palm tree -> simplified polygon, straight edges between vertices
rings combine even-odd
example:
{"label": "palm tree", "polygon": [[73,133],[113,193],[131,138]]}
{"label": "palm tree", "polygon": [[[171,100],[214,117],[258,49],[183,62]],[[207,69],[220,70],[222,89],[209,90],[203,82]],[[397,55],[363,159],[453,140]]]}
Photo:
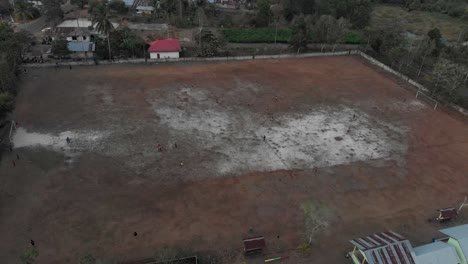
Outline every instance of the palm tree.
{"label": "palm tree", "polygon": [[104,3],[95,7],[92,14],[92,21],[97,31],[98,32],[107,36],[109,59],[112,59],[111,53],[110,38],[110,32],[114,29],[112,24],[110,21],[110,11],[108,7],[105,3]]}

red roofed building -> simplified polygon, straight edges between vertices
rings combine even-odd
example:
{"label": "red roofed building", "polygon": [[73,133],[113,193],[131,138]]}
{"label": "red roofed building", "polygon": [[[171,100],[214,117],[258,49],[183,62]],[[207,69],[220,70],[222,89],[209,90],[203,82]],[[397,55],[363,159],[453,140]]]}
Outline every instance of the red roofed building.
{"label": "red roofed building", "polygon": [[154,59],[179,58],[179,54],[181,50],[181,48],[180,43],[178,39],[170,38],[168,39],[157,40],[152,42],[151,41],[148,51],[150,54],[150,59]]}

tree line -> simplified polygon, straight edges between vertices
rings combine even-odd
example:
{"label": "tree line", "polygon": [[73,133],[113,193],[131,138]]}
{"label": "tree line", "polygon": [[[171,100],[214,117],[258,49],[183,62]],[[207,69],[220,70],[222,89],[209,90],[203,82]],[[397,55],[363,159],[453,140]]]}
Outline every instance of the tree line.
{"label": "tree line", "polygon": [[430,89],[430,95],[440,100],[456,103],[464,107],[468,107],[468,96],[466,95],[468,91],[468,46],[458,43],[444,43],[439,29],[434,28],[429,31],[423,36],[407,36],[404,29],[397,22],[395,24],[381,28],[369,28],[366,32],[370,49],[370,54],[376,57],[395,69],[422,83]]}
{"label": "tree line", "polygon": [[6,23],[0,23],[0,124],[5,117],[14,107],[14,98],[17,92],[16,85],[18,79],[21,72],[20,64],[25,53],[34,41],[30,34],[25,32],[14,32],[12,28]]}

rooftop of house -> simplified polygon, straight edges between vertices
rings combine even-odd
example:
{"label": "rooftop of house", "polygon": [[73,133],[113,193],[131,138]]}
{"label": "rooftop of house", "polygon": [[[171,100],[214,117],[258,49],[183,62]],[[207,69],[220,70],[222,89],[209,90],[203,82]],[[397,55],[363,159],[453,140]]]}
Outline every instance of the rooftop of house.
{"label": "rooftop of house", "polygon": [[462,225],[444,229],[440,230],[440,232],[446,235],[456,239],[458,240],[466,238],[468,238],[468,224],[464,224],[466,225]]}
{"label": "rooftop of house", "polygon": [[150,6],[139,6],[135,8],[138,10],[141,11],[154,11],[154,7]]}
{"label": "rooftop of house", "polygon": [[150,43],[150,48],[149,46],[148,52],[180,52],[181,48],[179,40],[174,38],[169,38],[167,39],[157,40]]}
{"label": "rooftop of house", "polygon": [[[79,19],[67,20],[63,21],[61,24],[57,25],[56,29],[57,28],[88,28],[91,26],[95,27],[95,23],[94,25],[91,20],[84,18],[77,18]],[[116,28],[117,28],[119,24],[117,23],[112,23],[113,27]]]}
{"label": "rooftop of house", "polygon": [[136,0],[123,0],[123,2],[124,2],[126,6],[133,6],[133,5],[135,1]]}
{"label": "rooftop of house", "polygon": [[402,236],[392,231],[379,233],[356,239],[351,240],[349,242],[364,253],[369,264],[416,264],[415,257],[416,257],[410,242]]}
{"label": "rooftop of house", "polygon": [[440,230],[440,232],[452,238],[457,240],[464,255],[468,257],[468,224],[464,224],[466,225],[462,225],[445,229]]}
{"label": "rooftop of house", "polygon": [[461,263],[456,252],[455,248],[443,242],[438,241],[433,243],[414,248],[415,253],[419,264],[456,264]]}

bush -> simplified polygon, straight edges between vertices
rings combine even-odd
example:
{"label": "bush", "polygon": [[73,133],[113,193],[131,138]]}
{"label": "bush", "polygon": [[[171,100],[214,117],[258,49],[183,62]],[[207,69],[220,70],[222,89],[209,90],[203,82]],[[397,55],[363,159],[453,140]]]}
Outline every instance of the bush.
{"label": "bush", "polygon": [[[225,39],[229,42],[234,43],[274,43],[275,39],[276,29],[227,29],[223,31]],[[288,43],[291,37],[292,33],[290,29],[278,29],[277,34],[276,41],[279,43]]]}
{"label": "bush", "polygon": [[39,255],[39,253],[36,248],[32,247],[21,254],[19,259],[21,264],[30,264],[34,263]]}
{"label": "bush", "polygon": [[4,116],[8,111],[9,113],[12,109],[13,111],[14,103],[14,99],[13,95],[7,92],[0,92],[0,117]]}
{"label": "bush", "polygon": [[122,0],[111,0],[108,4],[109,8],[114,11],[120,14],[125,14],[128,10],[125,4]]}
{"label": "bush", "polygon": [[464,15],[465,9],[462,7],[453,7],[453,8],[449,10],[448,14],[453,17],[462,17]]}
{"label": "bush", "polygon": [[51,52],[55,55],[58,56],[64,56],[70,54],[70,52],[68,48],[68,41],[64,39],[57,39],[59,40],[55,40],[52,44]]}
{"label": "bush", "polygon": [[346,34],[345,41],[346,44],[360,44],[365,42],[364,38],[361,33],[352,31]]}

